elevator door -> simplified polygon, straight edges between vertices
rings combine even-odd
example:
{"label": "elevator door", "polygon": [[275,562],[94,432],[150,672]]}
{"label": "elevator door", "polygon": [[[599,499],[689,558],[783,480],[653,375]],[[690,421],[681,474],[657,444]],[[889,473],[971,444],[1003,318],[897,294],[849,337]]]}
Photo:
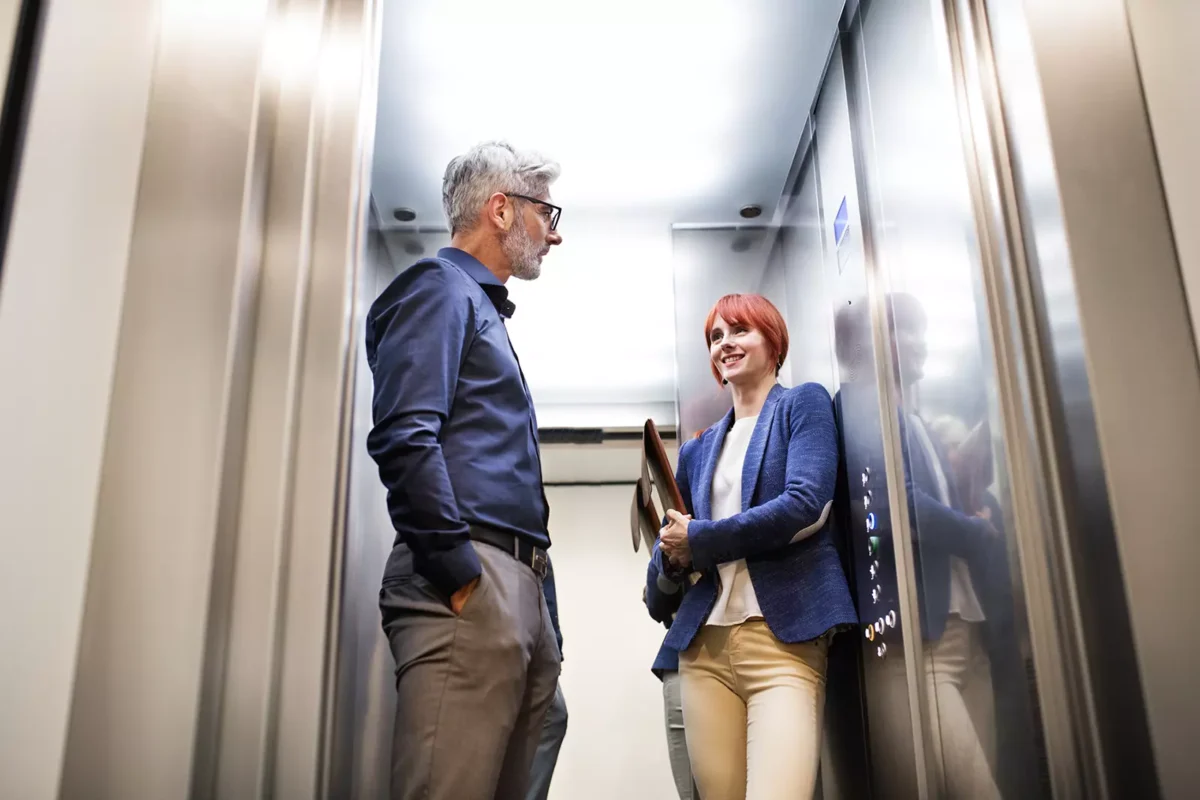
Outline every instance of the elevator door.
{"label": "elevator door", "polygon": [[[826,269],[840,281],[835,325],[849,506],[848,523],[863,634],[866,710],[875,796],[1034,797],[1049,795],[1038,695],[1016,540],[1006,437],[1013,435],[1001,413],[989,306],[974,187],[979,183],[963,134],[969,118],[960,89],[965,77],[943,10],[917,0],[864,4],[843,40],[840,62],[831,66],[817,114],[818,171],[831,246]],[[848,119],[839,109],[846,96]]]}

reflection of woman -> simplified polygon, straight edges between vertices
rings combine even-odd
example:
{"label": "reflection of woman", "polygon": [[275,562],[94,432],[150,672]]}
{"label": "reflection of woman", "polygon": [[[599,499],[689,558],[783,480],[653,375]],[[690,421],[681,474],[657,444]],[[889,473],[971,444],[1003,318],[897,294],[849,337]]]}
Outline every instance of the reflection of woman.
{"label": "reflection of woman", "polygon": [[[961,432],[961,439],[952,459],[947,456],[936,432],[920,417],[912,400],[925,373],[927,318],[923,305],[912,295],[894,293],[886,298],[894,370],[892,392],[898,403],[898,427],[902,448],[903,478],[908,502],[924,657],[927,699],[934,740],[931,746],[945,796],[983,800],[1000,796],[989,760],[994,731],[989,663],[981,641],[989,617],[984,610],[983,576],[1002,542],[980,508],[992,475],[986,424],[972,434],[960,420],[939,422],[943,433]],[[865,302],[845,307],[837,317],[839,358],[844,370],[856,374],[857,362],[870,353],[858,345],[870,340]],[[873,717],[875,735],[892,743],[897,752],[907,749],[904,738],[911,735],[909,711],[906,700]],[[843,408],[849,395],[862,394],[851,381],[842,385]],[[903,661],[889,662],[899,679]],[[869,446],[857,459],[872,459]],[[894,573],[888,571],[880,582],[884,586]]]}
{"label": "reflection of woman", "polygon": [[714,377],[732,388],[733,411],[681,449],[677,478],[689,515],[672,512],[655,548],[651,584],[663,573],[679,582],[688,570],[702,573],[701,579],[684,594],[665,644],[678,651],[686,740],[700,794],[707,800],[809,797],[813,791],[819,755],[828,638],[838,627],[856,624],[856,616],[828,522],[837,476],[838,450],[831,400],[823,387],[810,383],[787,391],[775,381],[789,345],[785,323],[774,305],[759,295],[727,295],[711,309],[705,328]]}

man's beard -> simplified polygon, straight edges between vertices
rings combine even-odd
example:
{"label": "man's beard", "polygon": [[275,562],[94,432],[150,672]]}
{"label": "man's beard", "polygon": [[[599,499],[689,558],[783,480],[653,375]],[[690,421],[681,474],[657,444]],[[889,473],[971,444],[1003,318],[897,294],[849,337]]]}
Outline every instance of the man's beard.
{"label": "man's beard", "polygon": [[525,225],[517,224],[504,235],[501,244],[505,256],[509,259],[513,277],[524,280],[535,280],[540,276],[541,266],[539,257],[542,249],[540,245],[532,239]]}

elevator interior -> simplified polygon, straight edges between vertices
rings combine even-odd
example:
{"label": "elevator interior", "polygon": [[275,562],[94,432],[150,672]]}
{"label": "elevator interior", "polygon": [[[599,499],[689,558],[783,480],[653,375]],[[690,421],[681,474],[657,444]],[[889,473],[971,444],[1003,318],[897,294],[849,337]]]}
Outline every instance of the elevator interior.
{"label": "elevator interior", "polygon": [[[786,314],[793,344],[780,381],[822,383],[834,398],[841,423],[845,478],[838,521],[862,624],[858,637],[841,636],[831,660],[821,790],[826,797],[1042,797],[1094,780],[1092,698],[1071,693],[1081,675],[1065,642],[1077,633],[1042,559],[1051,518],[1039,463],[1025,447],[1032,418],[1022,405],[1029,367],[1015,355],[1004,259],[1020,229],[996,226],[988,121],[981,117],[992,54],[974,51],[982,4],[899,1],[789,3],[657,5],[629,27],[618,12],[526,25],[529,15],[478,9],[468,23],[428,4],[397,2],[385,7],[367,280],[361,285],[360,311],[399,269],[449,242],[440,211],[440,168],[450,156],[479,139],[501,137],[547,149],[565,168],[553,197],[564,208],[564,239],[537,285],[513,287],[521,311],[510,326],[546,429],[617,439],[649,416],[681,440],[719,420],[730,400],[712,381],[700,332],[710,304],[727,292],[764,293]],[[361,442],[370,424],[369,375],[360,359],[345,587],[366,587],[343,598],[344,701],[335,728],[334,785],[382,787],[389,727],[387,649],[379,635],[372,586],[392,540],[379,488]],[[520,87],[523,73],[554,102],[521,102],[520,92],[471,94],[485,40],[535,39],[537,57],[512,59],[510,76]],[[1121,694],[1105,703],[1130,726],[1123,741],[1129,781],[1147,780],[1148,742],[1136,669],[1119,662]],[[619,460],[584,477],[632,481],[635,472]],[[1056,308],[1073,303],[1069,286],[1049,285],[1044,300]],[[642,59],[607,59],[612,51],[642,53]],[[612,603],[634,603],[637,594],[628,587]],[[436,58],[451,40],[458,58]],[[1109,632],[1123,629],[1118,602]]]}
{"label": "elevator interior", "polygon": [[[699,332],[709,305],[726,292],[760,292],[788,318],[793,347],[780,379],[786,385],[816,380],[834,396],[842,428],[845,479],[839,523],[862,623],[860,638],[841,637],[831,662],[821,789],[826,797],[1041,797],[1099,784],[1153,786],[1150,749],[1132,643],[1105,668],[1081,667],[1069,644],[1087,624],[1062,611],[1073,603],[1044,564],[1053,514],[1043,464],[1029,449],[1033,416],[1025,406],[1032,367],[1021,359],[1006,282],[1022,229],[996,224],[1001,178],[985,160],[1002,145],[986,117],[992,53],[976,51],[984,4],[901,2],[758,3],[752,13],[723,4],[655,7],[637,27],[597,17],[535,26],[534,84],[556,100],[536,109],[503,91],[461,104],[460,116],[428,102],[430,95],[470,96],[470,57],[477,40],[532,34],[515,16],[482,10],[466,25],[425,4],[396,2],[385,8],[373,184],[372,262],[384,268],[362,286],[361,309],[399,268],[449,240],[440,220],[439,165],[475,139],[499,136],[547,148],[566,168],[554,196],[565,209],[565,242],[537,286],[515,289],[523,313],[511,327],[546,428],[619,433],[650,417],[682,439],[718,420],[730,401],[711,380]],[[343,605],[347,681],[359,693],[334,728],[343,759],[333,778],[379,786],[353,755],[371,749],[378,770],[389,730],[385,661],[371,592]],[[391,539],[379,492],[361,447],[356,448],[346,566],[364,577],[344,584],[370,587]],[[1074,332],[1060,322],[1049,334],[1062,353],[1060,381],[1082,383]],[[1114,772],[1092,760],[1103,750],[1105,717],[1122,719],[1123,767]],[[1047,280],[1040,300],[1056,312],[1073,304],[1070,284]],[[637,359],[623,359],[610,336],[634,318]],[[1107,636],[1129,636],[1126,608],[1109,600]],[[1010,29],[1015,12],[994,3],[992,25],[1010,26],[1003,47],[1026,47]],[[1077,688],[1090,680],[1122,688],[1102,705]],[[463,48],[460,63],[444,66],[433,55],[453,38]],[[1094,520],[1107,514],[1103,495],[1076,497]],[[369,397],[360,382],[356,439],[369,423]],[[614,49],[646,55],[588,71]],[[1026,224],[1053,227],[1053,208]],[[1048,202],[1026,184],[1023,202]],[[673,329],[667,329],[667,292],[674,298]],[[1022,141],[1027,160],[1045,142]]]}
{"label": "elevator interior", "polygon": [[[787,314],[793,345],[782,379],[824,383],[840,412],[845,476],[838,523],[863,625],[833,652],[820,783],[823,797],[1182,797],[1200,776],[1191,748],[1200,702],[1190,681],[1200,635],[1180,614],[1179,591],[1200,559],[1191,499],[1200,433],[1200,374],[1159,167],[1124,0],[926,0],[607,3],[603,8],[359,0],[140,0],[116,10],[68,0],[48,6],[0,295],[4,520],[17,520],[0,565],[12,632],[3,668],[3,788],[23,797],[383,797],[391,732],[391,666],[375,606],[390,533],[377,477],[362,445],[370,416],[361,316],[386,279],[445,240],[437,193],[445,160],[481,138],[506,137],[562,161],[563,244],[537,283],[515,287],[514,336],[545,426],[548,483],[632,480],[620,436],[650,417],[682,441],[726,409],[700,348],[699,321],[725,291],[762,291]],[[659,632],[638,606],[639,586],[595,558],[589,575],[620,620],[638,615],[608,667],[653,688],[648,666]],[[585,493],[628,495],[627,487],[552,487],[561,520]],[[589,634],[564,619],[569,669]],[[567,740],[589,742],[583,713],[573,717]],[[80,76],[64,66],[87,57],[106,67]],[[641,558],[614,524],[625,567]],[[566,562],[573,532],[553,533]]]}

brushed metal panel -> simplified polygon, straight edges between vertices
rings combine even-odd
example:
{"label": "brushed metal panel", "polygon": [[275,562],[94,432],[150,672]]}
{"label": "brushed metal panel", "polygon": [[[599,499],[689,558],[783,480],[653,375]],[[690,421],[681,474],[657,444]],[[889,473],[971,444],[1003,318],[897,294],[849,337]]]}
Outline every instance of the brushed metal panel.
{"label": "brushed metal panel", "polygon": [[780,246],[785,265],[787,306],[791,346],[787,366],[791,385],[812,381],[822,384],[831,394],[835,391],[832,332],[833,328],[831,290],[826,272],[815,158],[810,156],[807,168],[803,171],[796,191],[791,199],[781,233]]}
{"label": "brushed metal panel", "polygon": [[288,581],[281,608],[284,618],[279,679],[279,733],[275,756],[275,790],[281,798],[314,798],[328,796],[331,696],[334,687],[340,599],[345,592],[341,579],[348,504],[355,338],[361,333],[353,328],[356,285],[362,277],[369,207],[369,166],[372,162],[379,51],[379,4],[368,0],[329,0],[326,32],[316,80],[319,135],[314,141],[314,196],[307,323],[303,334],[292,505],[292,541],[287,564]]}
{"label": "brushed metal panel", "polygon": [[[869,84],[872,221],[878,220],[875,260],[888,294],[884,299],[892,361],[886,377],[898,424],[895,435],[905,463],[916,596],[920,606],[923,655],[919,663],[931,795],[1028,797],[1043,794],[1036,674],[1031,660],[1020,568],[1016,558],[1009,438],[1024,432],[1007,427],[996,398],[1002,394],[991,332],[992,313],[983,278],[988,256],[979,238],[986,208],[976,205],[979,168],[963,140],[971,121],[963,84],[977,66],[970,56],[959,60],[944,4],[909,0],[868,5],[863,13],[865,72]],[[986,536],[978,518],[989,518]]]}
{"label": "brushed metal panel", "polygon": [[87,0],[57,0],[45,13],[39,73],[30,98],[21,176],[14,195],[0,299],[0,442],[0,602],[8,610],[0,619],[4,655],[0,660],[0,794],[30,800],[58,798],[77,663],[121,319],[121,311],[157,44],[152,21],[158,3],[148,0],[108,8]]}
{"label": "brushed metal panel", "polygon": [[1200,5],[1192,0],[1129,0],[1126,4],[1139,72],[1154,138],[1156,155],[1172,220],[1173,233],[1191,311],[1193,332],[1200,328],[1200,223],[1200,154],[1194,144],[1200,139],[1200,103],[1196,102],[1196,75],[1200,73],[1200,48],[1195,47],[1200,31]]}
{"label": "brushed metal panel", "polygon": [[394,529],[387,510],[385,491],[365,443],[372,424],[372,374],[366,360],[364,329],[367,310],[397,272],[380,231],[370,231],[358,291],[354,324],[356,361],[349,473],[349,500],[343,549],[339,631],[330,735],[331,761],[328,797],[351,798],[385,797],[389,791],[391,742],[395,702],[394,665],[389,646],[381,628],[378,595],[384,565],[394,543]]}
{"label": "brushed metal panel", "polygon": [[672,229],[676,350],[676,387],[679,409],[679,435],[677,446],[717,421],[732,405],[730,393],[714,379],[710,367],[708,348],[704,341],[704,323],[710,309],[721,296],[729,293],[756,292],[763,283],[774,239],[774,232],[764,227],[705,227],[685,228],[677,226]]}
{"label": "brushed metal panel", "polygon": [[247,195],[248,166],[255,141],[261,51],[267,3],[223,3],[178,1],[141,20],[145,34],[157,30],[158,44],[124,298],[117,361],[62,790],[63,797],[165,798],[186,796],[190,788],[207,635],[206,626],[219,530],[228,499],[222,473],[226,441],[239,438],[235,399],[244,392],[246,277],[258,255],[243,234],[255,210]]}
{"label": "brushed metal panel", "polygon": [[[861,641],[872,793],[878,797],[928,797],[926,687],[921,674],[922,655],[906,496],[895,419],[895,403],[886,386],[894,369],[886,330],[887,274],[876,264],[878,249],[889,228],[879,203],[876,158],[871,146],[875,135],[875,111],[870,100],[877,87],[870,83],[863,17],[868,7],[863,5],[843,40],[836,66],[831,65],[817,111],[817,148],[827,272],[835,281],[835,344],[839,374],[838,402],[841,419],[849,508],[845,519],[853,557],[856,596],[864,637]],[[848,225],[839,238],[833,222],[844,205]],[[866,639],[867,627],[882,618],[896,620]]]}
{"label": "brushed metal panel", "polygon": [[[1053,3],[990,2],[1004,101],[1014,112],[1014,162],[1031,228],[1027,244],[1049,367],[1050,410],[1055,419],[1069,525],[1064,549],[1072,559],[1078,586],[1086,665],[1093,689],[1106,791],[1113,796],[1185,796],[1198,779],[1198,763],[1183,743],[1194,736],[1200,701],[1188,687],[1190,665],[1200,654],[1200,634],[1169,622],[1178,611],[1178,587],[1186,585],[1200,556],[1190,498],[1193,455],[1200,446],[1200,380],[1197,357],[1125,2],[1061,0]],[[1001,51],[1021,25],[1026,29],[1032,70],[1023,70]],[[1031,80],[1037,82],[1043,103],[1042,119],[1027,107]]]}

